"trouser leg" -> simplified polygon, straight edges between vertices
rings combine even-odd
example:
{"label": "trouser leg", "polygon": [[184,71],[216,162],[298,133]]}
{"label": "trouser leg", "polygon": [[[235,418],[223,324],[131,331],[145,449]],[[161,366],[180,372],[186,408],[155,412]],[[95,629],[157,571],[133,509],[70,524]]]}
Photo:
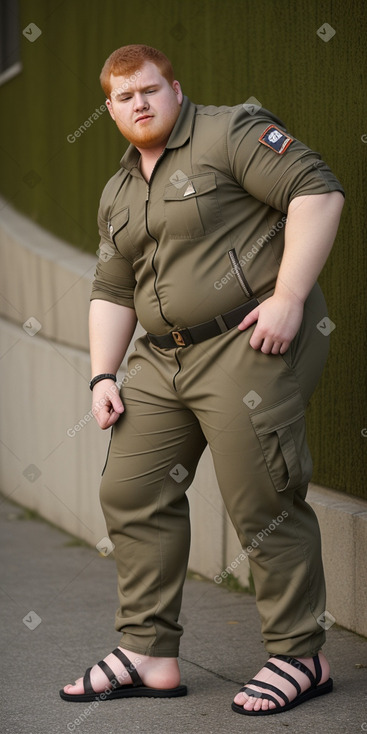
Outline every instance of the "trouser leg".
{"label": "trouser leg", "polygon": [[304,323],[291,352],[285,357],[262,354],[249,346],[252,329],[242,333],[235,330],[202,345],[195,346],[196,353],[182,353],[182,371],[177,382],[199,420],[210,447],[222,496],[252,569],[265,644],[269,653],[310,657],[319,650],[324,640],[324,630],[316,620],[325,609],[325,590],[318,523],[314,512],[305,500],[308,482],[311,476],[312,464],[306,441],[304,409],[322,371],[327,351],[326,339],[315,326],[325,314],[323,301],[316,289],[306,305]]}
{"label": "trouser leg", "polygon": [[116,629],[122,632],[121,646],[139,653],[161,657],[177,657],[182,628],[178,621],[184,580],[186,575],[190,541],[189,509],[185,492],[192,481],[199,458],[206,444],[197,419],[175,399],[174,391],[167,386],[178,365],[172,363],[173,355],[161,356],[152,352],[151,359],[163,362],[163,374],[145,359],[142,353],[149,351],[146,347],[134,354],[132,364],[138,363],[140,370],[122,391],[125,411],[113,429],[109,454],[101,485],[101,502],[110,538],[115,545],[115,555],[118,572],[118,588],[120,607],[116,615]]}

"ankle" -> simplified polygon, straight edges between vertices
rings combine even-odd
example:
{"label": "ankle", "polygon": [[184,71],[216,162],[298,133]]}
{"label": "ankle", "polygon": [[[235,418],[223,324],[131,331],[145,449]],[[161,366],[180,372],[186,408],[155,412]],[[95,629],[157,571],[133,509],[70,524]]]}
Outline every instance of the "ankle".
{"label": "ankle", "polygon": [[305,657],[297,656],[290,656],[297,660],[310,670],[310,671],[316,678],[316,669],[314,661],[314,657],[318,656],[321,668],[321,676],[319,684],[326,682],[329,678],[330,674],[330,666],[323,652],[321,650],[314,656],[309,656]]}
{"label": "ankle", "polygon": [[180,672],[177,658],[173,658],[156,657],[144,655],[126,649],[120,646],[120,648],[127,656],[137,670],[144,684],[149,687],[174,688],[180,684]]}

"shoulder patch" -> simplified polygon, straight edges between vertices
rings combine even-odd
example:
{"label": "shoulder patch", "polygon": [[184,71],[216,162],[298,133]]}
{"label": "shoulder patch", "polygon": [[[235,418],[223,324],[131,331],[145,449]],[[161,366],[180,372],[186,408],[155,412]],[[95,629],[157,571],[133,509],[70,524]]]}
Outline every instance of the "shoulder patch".
{"label": "shoulder patch", "polygon": [[275,152],[279,154],[283,154],[289,146],[294,139],[284,133],[284,132],[274,125],[269,125],[259,138],[259,142],[266,146],[270,148]]}

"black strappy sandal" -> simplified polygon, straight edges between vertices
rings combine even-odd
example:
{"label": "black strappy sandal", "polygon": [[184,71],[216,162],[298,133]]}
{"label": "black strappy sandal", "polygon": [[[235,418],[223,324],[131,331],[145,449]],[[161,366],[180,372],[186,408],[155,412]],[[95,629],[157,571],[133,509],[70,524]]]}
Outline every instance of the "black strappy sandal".
{"label": "black strappy sandal", "polygon": [[167,689],[156,689],[145,686],[140,677],[134,665],[120,649],[117,648],[113,650],[113,654],[123,663],[133,682],[132,684],[122,685],[118,682],[118,677],[112,670],[104,660],[97,663],[112,685],[110,688],[106,686],[103,692],[97,693],[92,688],[90,677],[91,668],[87,669],[83,678],[84,694],[71,694],[65,693],[63,689],[58,692],[63,700],[80,702],[101,701],[131,697],[162,697],[162,698],[183,696],[187,694],[187,687],[184,685],[180,685],[175,688]]}
{"label": "black strappy sandal", "polygon": [[[318,654],[312,658],[315,665],[315,675],[302,663],[298,660],[290,656],[280,655],[272,655],[271,658],[285,661],[300,671],[308,677],[312,686],[302,693],[299,683],[290,675],[273,663],[267,662],[264,667],[268,668],[291,683],[297,691],[297,695],[291,702],[284,692],[271,684],[262,682],[258,680],[251,679],[240,691],[257,698],[266,699],[275,703],[275,708],[266,710],[250,711],[246,710],[238,704],[232,702],[232,709],[237,713],[250,716],[261,716],[279,713],[287,711],[311,699],[331,692],[333,688],[333,681],[330,677],[324,684],[319,685],[322,675],[321,665]],[[280,704],[270,693],[256,691],[248,687],[252,684],[275,693],[284,700],[284,705]]]}

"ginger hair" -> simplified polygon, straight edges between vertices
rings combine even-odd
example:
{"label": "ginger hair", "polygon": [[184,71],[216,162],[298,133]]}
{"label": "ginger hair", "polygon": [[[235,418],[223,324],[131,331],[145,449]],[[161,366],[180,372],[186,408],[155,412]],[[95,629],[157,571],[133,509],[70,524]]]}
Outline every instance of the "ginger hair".
{"label": "ginger hair", "polygon": [[102,88],[107,98],[110,98],[111,89],[110,78],[111,74],[118,76],[126,76],[139,70],[143,65],[147,61],[154,63],[158,68],[162,76],[166,78],[171,85],[174,80],[174,73],[172,65],[169,59],[159,50],[143,44],[134,44],[121,47],[113,52],[107,59],[102,69],[100,76],[100,80]]}

